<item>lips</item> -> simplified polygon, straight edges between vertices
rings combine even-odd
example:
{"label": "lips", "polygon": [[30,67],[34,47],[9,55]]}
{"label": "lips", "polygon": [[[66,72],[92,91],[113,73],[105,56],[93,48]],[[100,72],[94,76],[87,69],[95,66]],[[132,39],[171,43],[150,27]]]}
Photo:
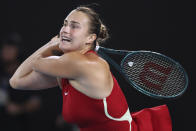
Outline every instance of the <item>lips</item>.
{"label": "lips", "polygon": [[71,42],[72,40],[72,39],[66,36],[61,36],[61,41],[64,42]]}

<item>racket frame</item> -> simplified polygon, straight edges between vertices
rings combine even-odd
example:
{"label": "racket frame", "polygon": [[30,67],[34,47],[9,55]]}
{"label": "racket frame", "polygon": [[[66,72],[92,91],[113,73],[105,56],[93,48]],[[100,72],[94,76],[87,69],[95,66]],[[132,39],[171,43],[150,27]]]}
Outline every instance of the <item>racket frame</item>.
{"label": "racket frame", "polygon": [[[96,52],[103,58],[111,64],[116,70],[120,72],[123,77],[124,77],[126,81],[138,91],[144,94],[153,98],[160,99],[173,99],[178,97],[182,95],[186,90],[188,86],[188,76],[184,68],[177,62],[171,58],[167,56],[160,53],[155,52],[151,51],[140,50],[138,51],[119,50],[112,49],[99,46],[96,46]],[[134,82],[128,78],[128,77],[123,69],[123,66],[122,66],[124,62],[127,57],[130,57],[130,55],[133,55],[141,52],[152,53],[166,58],[175,63],[178,68],[182,71],[185,77],[185,88],[179,93],[175,95],[169,96],[157,95],[144,90]],[[110,57],[103,52],[106,52],[112,54],[120,55],[124,55],[124,57],[121,61],[120,64],[118,64]]]}

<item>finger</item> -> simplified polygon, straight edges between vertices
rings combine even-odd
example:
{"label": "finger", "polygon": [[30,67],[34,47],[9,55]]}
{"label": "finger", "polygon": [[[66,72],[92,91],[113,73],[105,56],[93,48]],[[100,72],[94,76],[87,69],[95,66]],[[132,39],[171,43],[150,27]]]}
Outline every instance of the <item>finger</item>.
{"label": "finger", "polygon": [[59,35],[54,36],[51,40],[52,41],[58,39],[59,39]]}

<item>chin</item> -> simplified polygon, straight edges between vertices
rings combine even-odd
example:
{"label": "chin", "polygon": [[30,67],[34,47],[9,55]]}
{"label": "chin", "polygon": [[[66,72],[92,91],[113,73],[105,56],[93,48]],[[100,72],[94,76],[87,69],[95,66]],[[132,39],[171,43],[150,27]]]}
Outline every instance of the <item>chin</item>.
{"label": "chin", "polygon": [[73,51],[72,47],[68,45],[64,44],[59,44],[59,49],[63,51],[64,53],[68,52]]}
{"label": "chin", "polygon": [[59,47],[61,50],[65,50],[70,48],[70,46],[66,44],[61,43],[60,42]]}

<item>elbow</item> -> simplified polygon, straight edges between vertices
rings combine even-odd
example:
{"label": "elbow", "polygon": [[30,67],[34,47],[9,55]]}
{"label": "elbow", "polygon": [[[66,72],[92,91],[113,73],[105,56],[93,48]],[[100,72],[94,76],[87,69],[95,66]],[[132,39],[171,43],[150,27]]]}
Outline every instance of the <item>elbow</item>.
{"label": "elbow", "polygon": [[17,80],[12,78],[9,80],[9,82],[10,86],[14,89],[20,89],[20,86]]}

